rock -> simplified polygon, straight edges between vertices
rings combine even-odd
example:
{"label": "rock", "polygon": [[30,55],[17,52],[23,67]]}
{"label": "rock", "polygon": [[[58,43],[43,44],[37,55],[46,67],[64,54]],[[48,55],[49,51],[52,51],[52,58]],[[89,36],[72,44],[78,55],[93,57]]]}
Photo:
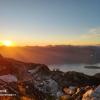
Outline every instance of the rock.
{"label": "rock", "polygon": [[100,85],[99,85],[92,94],[93,95],[91,95],[93,100],[100,100]]}
{"label": "rock", "polygon": [[69,95],[64,95],[60,97],[60,100],[75,100]]}
{"label": "rock", "polygon": [[43,77],[44,77],[48,76],[50,71],[48,67],[46,65],[42,64],[28,63],[23,62],[8,58],[5,58],[0,55],[0,76],[5,75],[11,74],[17,77],[18,80],[24,81],[33,80],[33,78],[32,73],[34,76],[37,75]]}
{"label": "rock", "polygon": [[28,66],[28,72],[32,73],[30,74],[41,73],[39,72],[46,74],[48,74],[50,71],[48,67],[44,64],[39,64],[29,63]]}
{"label": "rock", "polygon": [[51,78],[56,81],[59,85],[59,88],[60,86],[62,90],[62,87],[67,86],[65,85],[69,85],[68,84],[66,77],[65,77],[63,72],[56,70],[58,71],[52,71],[51,74]]}
{"label": "rock", "polygon": [[70,72],[66,72],[64,76],[65,77],[67,82],[69,82],[70,85],[75,86],[80,86],[85,85],[83,86],[90,85],[99,85],[100,83],[100,79],[97,78],[93,76],[86,75],[82,73],[73,71],[68,71]]}
{"label": "rock", "polygon": [[72,97],[76,100],[82,100],[82,97],[85,92],[85,91],[84,87],[79,87],[81,88],[78,87],[75,93],[75,94],[72,95]]}
{"label": "rock", "polygon": [[[66,72],[62,72],[58,70],[54,71],[50,71],[48,67],[47,66],[43,64],[27,63],[19,61],[17,61],[13,59],[5,58],[1,56],[0,57],[0,87],[1,89],[3,85],[4,86],[3,88],[13,92],[8,92],[10,93],[14,93],[22,95],[27,99],[33,96],[35,96],[35,98],[40,98],[35,100],[59,100],[59,96],[61,100],[82,100],[82,96],[83,96],[83,100],[87,100],[90,99],[90,95],[92,98],[96,98],[100,96],[100,86],[98,86],[94,91],[90,90],[92,89],[91,86],[94,86],[94,88],[98,85],[100,85],[100,81],[99,74],[97,74],[93,76],[85,75],[85,74],[73,71]],[[19,82],[21,81],[22,83]],[[77,92],[76,90],[77,88]],[[34,99],[33,97],[32,99]],[[95,99],[97,100],[99,99]]]}
{"label": "rock", "polygon": [[58,87],[58,85],[56,81],[51,79],[47,80],[43,80],[42,82],[36,82],[35,85],[36,88],[45,93],[48,93],[52,95],[57,95]]}
{"label": "rock", "polygon": [[57,95],[58,100],[60,99],[58,98],[64,95],[65,94],[61,91],[59,91],[58,90]]}
{"label": "rock", "polygon": [[73,88],[68,87],[70,88],[66,87],[63,87],[65,88],[63,90],[65,94],[72,95],[75,93],[75,89]]}
{"label": "rock", "polygon": [[82,100],[92,100],[92,97],[91,96],[94,91],[95,90],[91,89],[87,91],[86,92],[83,96]]}

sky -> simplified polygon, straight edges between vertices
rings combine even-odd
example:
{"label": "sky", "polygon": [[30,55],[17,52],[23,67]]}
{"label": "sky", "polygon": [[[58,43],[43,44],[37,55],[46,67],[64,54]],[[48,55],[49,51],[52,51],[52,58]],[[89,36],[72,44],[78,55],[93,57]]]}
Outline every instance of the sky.
{"label": "sky", "polygon": [[9,40],[13,41],[17,44],[16,45],[42,45],[96,45],[100,44],[100,0],[0,0],[0,41]]}

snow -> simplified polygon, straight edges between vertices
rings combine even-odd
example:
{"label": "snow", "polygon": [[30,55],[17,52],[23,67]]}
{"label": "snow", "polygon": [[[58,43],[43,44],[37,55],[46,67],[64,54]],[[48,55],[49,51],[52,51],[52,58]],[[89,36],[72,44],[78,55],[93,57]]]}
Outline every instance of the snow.
{"label": "snow", "polygon": [[16,76],[9,74],[8,75],[4,75],[0,76],[0,79],[6,82],[17,82],[17,80]]}
{"label": "snow", "polygon": [[40,69],[40,66],[38,66],[34,69],[30,70],[28,70],[29,73],[34,74]]}
{"label": "snow", "polygon": [[40,82],[36,82],[36,88],[40,89],[39,90],[44,92],[45,93],[50,93],[52,95],[56,95],[58,91],[58,85],[56,81],[51,79],[47,80],[44,80]]}

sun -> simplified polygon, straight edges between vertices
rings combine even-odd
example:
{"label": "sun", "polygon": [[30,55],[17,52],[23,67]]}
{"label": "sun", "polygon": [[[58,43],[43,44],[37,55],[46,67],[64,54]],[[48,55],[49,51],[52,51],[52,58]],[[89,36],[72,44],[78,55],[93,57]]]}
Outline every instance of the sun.
{"label": "sun", "polygon": [[14,43],[13,42],[9,40],[4,40],[6,41],[2,41],[2,44],[5,46],[9,47],[14,45]]}

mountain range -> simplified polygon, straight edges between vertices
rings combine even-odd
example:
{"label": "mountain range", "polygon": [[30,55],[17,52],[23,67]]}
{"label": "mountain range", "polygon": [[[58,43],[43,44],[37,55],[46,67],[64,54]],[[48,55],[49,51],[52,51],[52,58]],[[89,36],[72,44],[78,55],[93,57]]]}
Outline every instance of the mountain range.
{"label": "mountain range", "polygon": [[90,64],[99,63],[100,61],[100,46],[75,46],[67,45],[69,46],[63,45],[59,45],[55,46],[43,46],[45,47],[39,46],[32,46],[16,47],[3,47],[5,46],[0,47],[0,53],[4,56],[9,58],[13,58],[21,61],[27,62],[31,62],[47,64],[59,64],[76,63],[86,63]]}

